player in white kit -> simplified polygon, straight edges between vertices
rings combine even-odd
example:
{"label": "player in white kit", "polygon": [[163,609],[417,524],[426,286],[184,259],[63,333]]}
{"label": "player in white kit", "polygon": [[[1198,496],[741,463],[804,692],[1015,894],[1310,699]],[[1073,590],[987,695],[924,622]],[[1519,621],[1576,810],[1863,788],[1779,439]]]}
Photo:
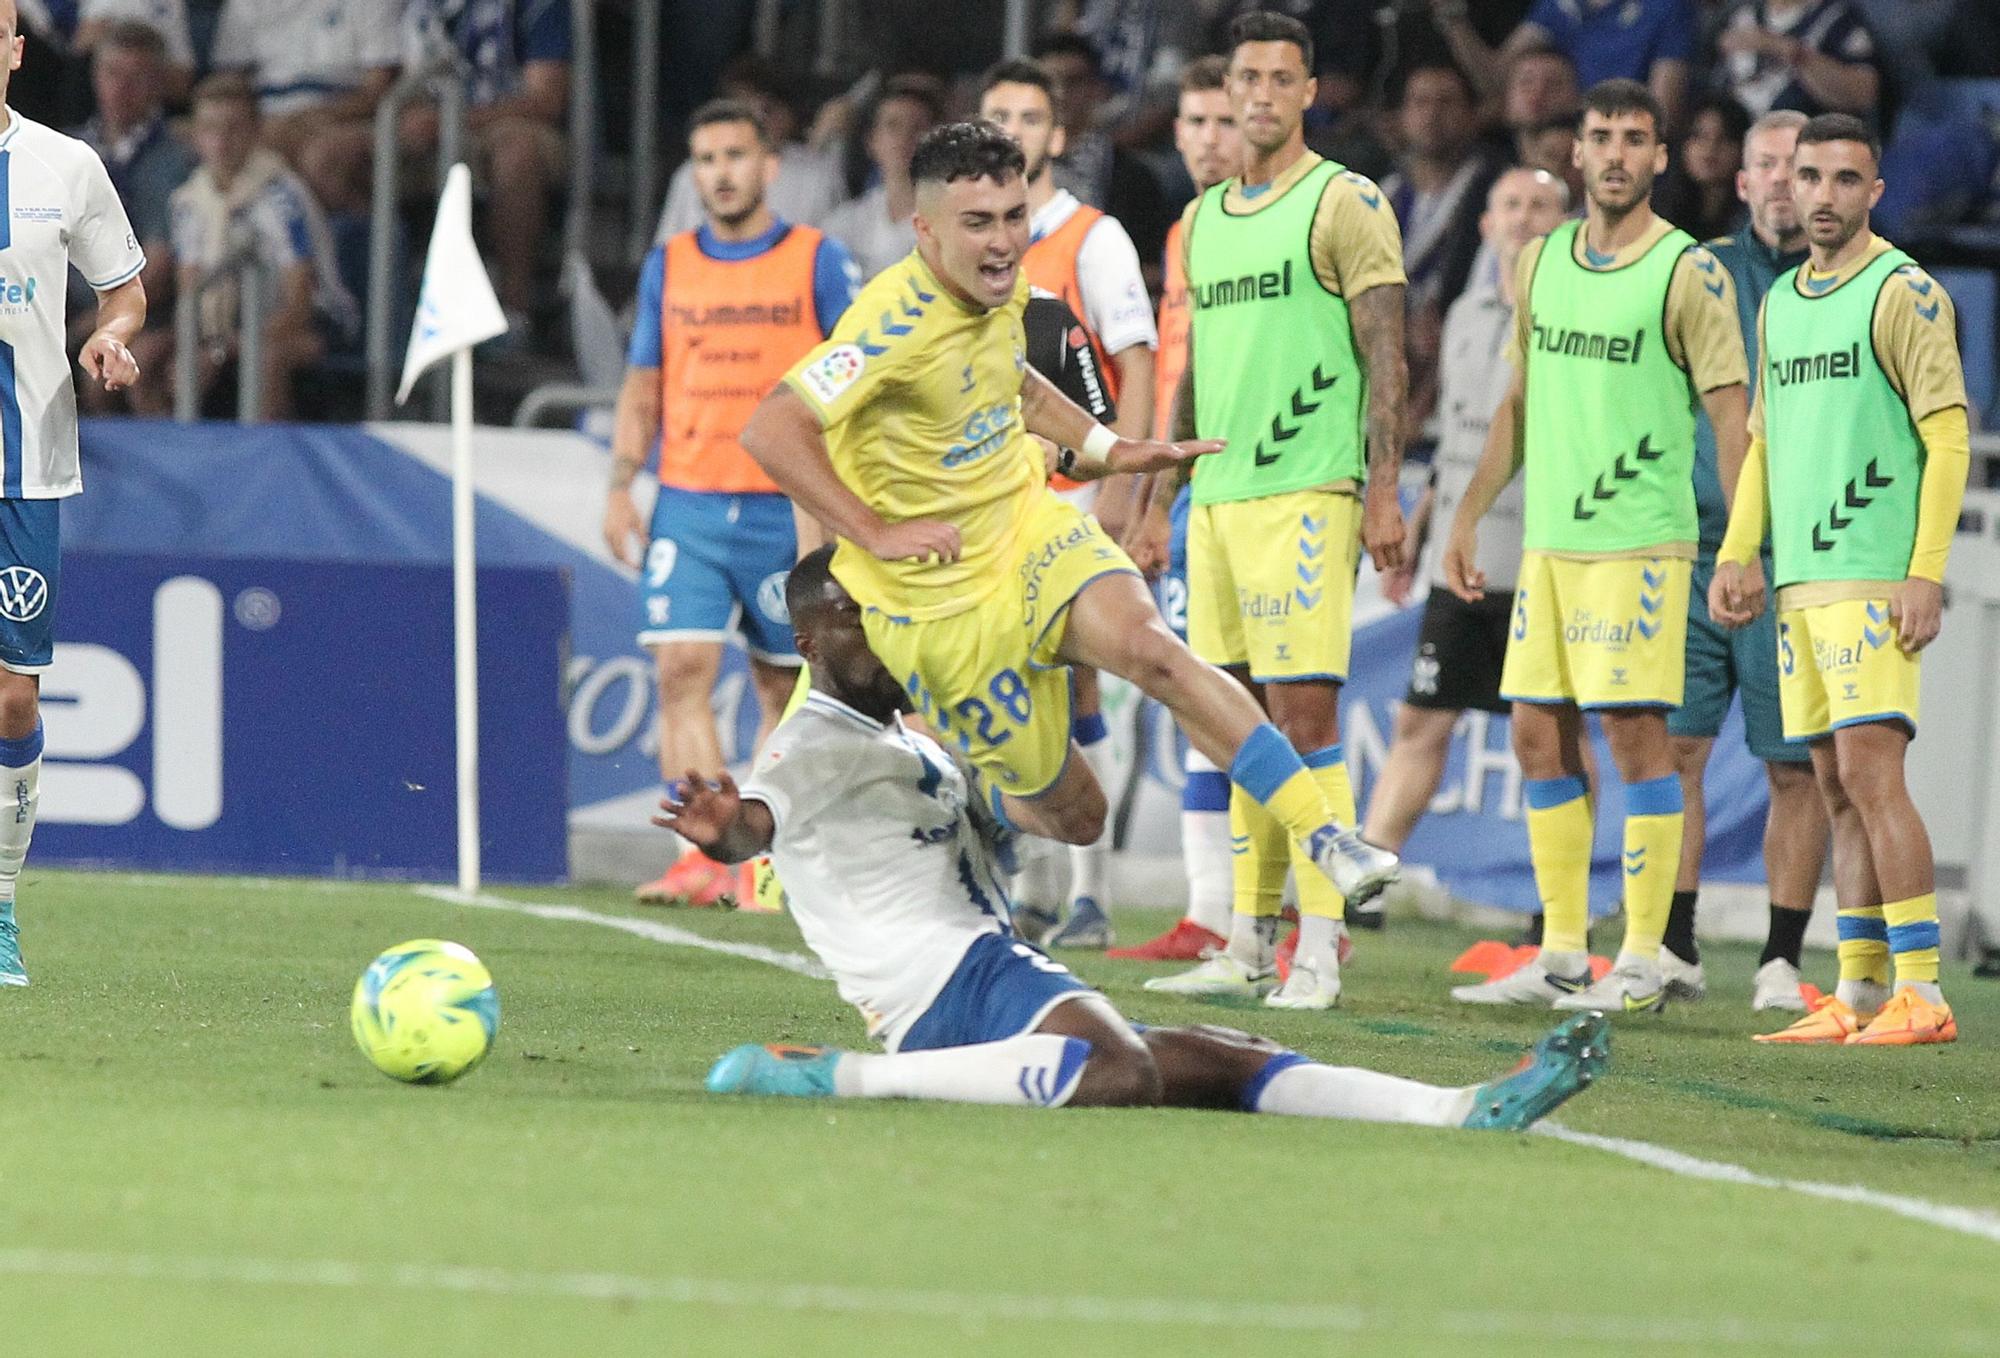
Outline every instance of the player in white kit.
{"label": "player in white kit", "polygon": [[831,547],[802,559],[788,580],[787,599],[798,645],[811,666],[812,693],[771,735],[741,793],[726,777],[712,785],[691,774],[657,820],[725,863],[769,851],[803,935],[887,1054],[844,1052],[812,1047],[746,1045],[724,1055],[707,1076],[710,1091],[791,1096],[895,1097],[1019,1105],[1170,1105],[1444,1126],[1520,1128],[1591,1083],[1608,1059],[1608,1032],[1602,1015],[1583,1014],[1551,1030],[1512,1073],[1484,1085],[1446,1089],[1371,1071],[1322,1065],[1268,1040],[1221,1028],[1137,1028],[1063,966],[1014,935],[1005,883],[1006,834],[945,748],[900,720],[909,697],[867,648],[860,608],[830,573]]}
{"label": "player in white kit", "polygon": [[34,828],[43,737],[39,708],[39,677],[51,663],[59,574],[59,500],[81,490],[76,400],[65,349],[67,269],[73,263],[97,295],[97,325],[79,353],[79,367],[111,391],[130,385],[139,374],[127,344],[142,328],[147,304],[139,277],[146,261],[101,159],[85,144],[25,118],[4,104],[7,82],[24,55],[15,0],[0,0],[0,38],[7,56],[0,69],[0,332],[0,986],[29,984],[19,948],[13,896]]}

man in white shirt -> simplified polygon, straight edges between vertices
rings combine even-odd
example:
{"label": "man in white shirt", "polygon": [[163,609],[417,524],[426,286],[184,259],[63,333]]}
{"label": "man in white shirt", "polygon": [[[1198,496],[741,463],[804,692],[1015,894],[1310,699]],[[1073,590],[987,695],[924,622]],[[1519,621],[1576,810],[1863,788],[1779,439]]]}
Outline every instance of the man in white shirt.
{"label": "man in white shirt", "polygon": [[87,146],[3,107],[9,77],[23,57],[15,0],[0,0],[0,38],[9,59],[0,62],[0,205],[0,443],[0,798],[12,814],[0,813],[0,986],[28,984],[19,949],[13,897],[35,822],[43,733],[39,710],[39,677],[53,660],[53,613],[59,579],[59,501],[81,490],[75,394],[65,348],[66,273],[73,263],[97,295],[97,324],[77,359],[84,372],[113,390],[130,385],[139,373],[127,345],[143,326],[146,306],[140,275],[146,261],[103,164]]}
{"label": "man in white shirt", "polygon": [[708,1074],[711,1092],[814,1097],[908,1098],[1037,1106],[1182,1106],[1438,1126],[1519,1129],[1593,1082],[1608,1060],[1608,1027],[1600,1014],[1578,1015],[1544,1037],[1517,1071],[1484,1085],[1448,1089],[1360,1069],[1325,1066],[1260,1037],[1213,1027],[1134,1029],[1104,997],[1013,933],[1004,873],[1005,835],[963,770],[939,744],[901,724],[909,696],[868,649],[859,606],[833,578],[830,546],[811,553],[791,572],[786,593],[800,649],[811,665],[812,690],[803,706],[774,731],[742,793],[724,774],[713,784],[692,773],[655,823],[680,832],[717,859],[736,861],[769,850],[801,931],[887,1054],[748,1044],[725,1055]]}
{"label": "man in white shirt", "polygon": [[[1053,165],[1065,146],[1052,78],[1040,65],[1012,59],[987,73],[979,112],[1022,145],[1031,235],[1022,267],[1032,285],[1062,298],[1080,319],[1109,382],[1118,413],[1110,427],[1125,437],[1142,438],[1150,434],[1157,328],[1136,248],[1121,222],[1057,186]],[[1070,848],[1069,918],[1060,924],[1047,911],[1024,911],[1024,920],[1051,946],[1105,949],[1114,939],[1102,902],[1104,873],[1111,844],[1109,828],[1096,843]],[[1072,735],[1101,783],[1112,790],[1116,773],[1095,672],[1078,667]],[[1056,480],[1057,489],[1084,509],[1093,509],[1113,537],[1121,537],[1132,516],[1133,477],[1122,477],[1100,484]]]}
{"label": "man in white shirt", "polygon": [[[774,215],[794,224],[822,226],[829,213],[847,197],[838,154],[797,141],[798,121],[779,71],[757,58],[747,55],[730,63],[718,76],[717,96],[749,103],[757,110],[777,150],[778,169],[764,196]],[[704,224],[704,207],[694,180],[692,160],[685,160],[672,175],[655,236],[655,244]]]}
{"label": "man in white shirt", "polygon": [[266,143],[296,165],[301,163],[307,143],[331,136],[367,144],[374,109],[393,82],[403,54],[402,4],[397,0],[225,0],[209,55],[212,70],[249,72],[256,84]]}
{"label": "man in white shirt", "polygon": [[943,111],[929,83],[899,77],[891,79],[870,109],[866,134],[866,148],[878,181],[856,197],[829,211],[819,225],[848,248],[864,281],[901,260],[917,246],[914,226],[915,190],[908,171],[917,143],[939,120]]}

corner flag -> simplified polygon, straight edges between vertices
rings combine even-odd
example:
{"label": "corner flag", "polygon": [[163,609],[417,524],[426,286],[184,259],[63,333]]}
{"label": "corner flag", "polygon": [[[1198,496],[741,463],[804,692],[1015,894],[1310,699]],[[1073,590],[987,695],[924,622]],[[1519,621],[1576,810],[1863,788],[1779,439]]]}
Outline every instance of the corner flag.
{"label": "corner flag", "polygon": [[439,203],[424,270],[421,291],[396,402],[405,403],[417,379],[437,361],[506,332],[507,324],[472,237],[470,176],[467,167],[460,162],[449,169]]}

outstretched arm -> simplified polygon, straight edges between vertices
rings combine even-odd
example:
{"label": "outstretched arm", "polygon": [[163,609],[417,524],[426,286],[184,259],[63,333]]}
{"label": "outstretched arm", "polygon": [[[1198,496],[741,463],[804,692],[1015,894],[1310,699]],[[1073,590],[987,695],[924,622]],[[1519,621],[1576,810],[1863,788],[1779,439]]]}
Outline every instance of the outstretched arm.
{"label": "outstretched arm", "polygon": [[1095,440],[1112,439],[1109,444],[1093,447],[1093,436],[1102,426],[1032,367],[1025,373],[1022,391],[1022,417],[1027,430],[1077,454],[1063,470],[1077,479],[1092,479],[1114,474],[1162,470],[1223,449],[1224,442],[1195,440],[1178,443],[1117,437],[1105,429]]}
{"label": "outstretched arm", "polygon": [[679,833],[714,861],[736,864],[765,852],[772,846],[775,824],[770,810],[762,801],[744,799],[726,770],[712,784],[691,770],[661,802],[662,814],[652,817],[652,824]]}

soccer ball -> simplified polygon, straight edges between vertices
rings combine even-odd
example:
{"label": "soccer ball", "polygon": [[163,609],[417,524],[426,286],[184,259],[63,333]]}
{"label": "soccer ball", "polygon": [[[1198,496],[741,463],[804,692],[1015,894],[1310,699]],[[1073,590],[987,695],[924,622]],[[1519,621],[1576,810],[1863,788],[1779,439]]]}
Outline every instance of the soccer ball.
{"label": "soccer ball", "polygon": [[490,973],[472,952],[459,944],[431,938],[406,942],[376,957],[357,982],[351,1006],[351,1031],[362,1053],[385,1075],[409,1083],[439,1084],[455,1080],[475,1067],[489,1051],[499,1024],[499,998]]}

